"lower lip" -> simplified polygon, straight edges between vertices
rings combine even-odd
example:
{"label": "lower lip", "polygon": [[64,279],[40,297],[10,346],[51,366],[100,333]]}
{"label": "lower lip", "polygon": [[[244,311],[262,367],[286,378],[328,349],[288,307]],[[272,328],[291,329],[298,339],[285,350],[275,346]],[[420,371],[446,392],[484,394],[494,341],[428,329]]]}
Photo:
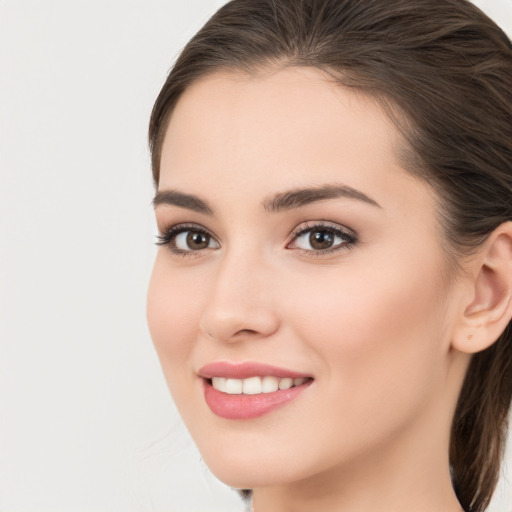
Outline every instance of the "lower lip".
{"label": "lower lip", "polygon": [[250,419],[259,417],[285,405],[296,398],[310,385],[312,381],[284,390],[280,390],[273,392],[253,395],[235,394],[229,394],[216,390],[209,381],[204,380],[204,394],[206,402],[213,413],[220,417],[227,419]]}

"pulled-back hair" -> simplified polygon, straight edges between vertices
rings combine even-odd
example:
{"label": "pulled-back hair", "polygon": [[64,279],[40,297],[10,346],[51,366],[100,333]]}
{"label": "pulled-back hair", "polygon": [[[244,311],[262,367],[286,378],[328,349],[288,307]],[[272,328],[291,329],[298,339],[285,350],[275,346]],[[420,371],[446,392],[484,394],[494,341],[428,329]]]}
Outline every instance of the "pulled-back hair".
{"label": "pulled-back hair", "polygon": [[[478,247],[496,227],[512,218],[512,44],[502,30],[468,0],[233,0],[221,8],[185,47],[172,69],[154,106],[149,131],[154,182],[158,185],[162,142],[175,104],[188,86],[211,73],[233,70],[255,73],[268,66],[310,66],[324,71],[340,85],[356,88],[376,98],[384,107],[405,140],[407,149],[401,156],[406,170],[422,178],[434,188],[439,199],[439,215],[450,260]],[[480,512],[487,507],[497,483],[506,439],[508,414],[512,398],[512,329],[510,325],[490,348],[473,355],[459,398],[452,425],[449,457],[454,489],[465,511]]]}

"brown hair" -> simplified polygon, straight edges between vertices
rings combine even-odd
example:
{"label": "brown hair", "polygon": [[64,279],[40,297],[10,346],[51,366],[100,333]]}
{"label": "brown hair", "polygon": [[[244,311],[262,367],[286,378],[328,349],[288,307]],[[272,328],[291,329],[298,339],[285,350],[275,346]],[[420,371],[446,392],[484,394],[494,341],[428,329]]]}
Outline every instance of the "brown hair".
{"label": "brown hair", "polygon": [[[460,255],[478,246],[499,224],[512,218],[512,44],[503,31],[467,0],[233,0],[221,8],[185,47],[170,73],[155,103],[150,122],[149,134],[154,182],[158,185],[161,146],[173,108],[183,92],[191,83],[212,73],[224,70],[241,70],[252,73],[270,64],[286,66],[310,66],[323,70],[341,85],[357,88],[377,98],[394,121],[407,143],[408,151],[402,155],[406,168],[424,179],[434,187],[440,200],[439,212],[451,255]],[[512,398],[512,330],[510,325],[491,347],[473,356],[460,395],[451,430],[450,459],[453,487],[465,511],[480,512],[487,508],[497,482],[506,438],[508,413]]]}

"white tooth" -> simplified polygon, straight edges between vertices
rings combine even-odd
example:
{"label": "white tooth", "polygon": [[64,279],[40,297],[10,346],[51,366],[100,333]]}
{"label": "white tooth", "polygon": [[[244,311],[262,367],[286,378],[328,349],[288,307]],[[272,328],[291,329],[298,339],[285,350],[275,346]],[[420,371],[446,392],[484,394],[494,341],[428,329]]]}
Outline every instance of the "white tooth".
{"label": "white tooth", "polygon": [[247,378],[243,380],[243,393],[249,395],[258,394],[262,392],[262,382],[260,377],[250,377],[252,378]]}
{"label": "white tooth", "polygon": [[220,377],[213,377],[212,380],[212,386],[217,390],[224,392],[226,391],[226,378]]}
{"label": "white tooth", "polygon": [[281,378],[279,382],[279,389],[281,390],[285,390],[291,388],[293,385],[293,379],[291,378]]}
{"label": "white tooth", "polygon": [[305,378],[297,378],[293,380],[294,387],[295,386],[299,386],[306,382],[307,379]]}
{"label": "white tooth", "polygon": [[225,392],[229,394],[241,394],[243,389],[243,381],[239,379],[235,379],[227,378],[226,381],[226,385]]}
{"label": "white tooth", "polygon": [[277,391],[279,388],[279,380],[275,377],[270,376],[266,376],[264,377],[263,378],[262,385],[262,389],[263,393],[267,393]]}

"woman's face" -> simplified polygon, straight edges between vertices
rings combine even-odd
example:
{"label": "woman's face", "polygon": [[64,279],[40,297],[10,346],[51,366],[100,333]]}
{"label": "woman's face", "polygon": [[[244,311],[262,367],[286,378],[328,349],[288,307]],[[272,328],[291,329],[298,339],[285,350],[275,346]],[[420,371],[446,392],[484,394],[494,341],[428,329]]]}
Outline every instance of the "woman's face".
{"label": "woman's face", "polygon": [[318,70],[289,68],[252,77],[239,73],[213,75],[190,86],[175,107],[163,145],[160,180],[155,209],[161,240],[149,289],[148,324],[173,398],[207,464],[218,477],[234,487],[254,487],[302,481],[332,471],[348,471],[391,450],[421,449],[447,432],[452,403],[446,396],[450,383],[450,340],[457,289],[447,275],[436,216],[436,202],[429,187],[403,170],[397,155],[402,143],[393,125],[376,103],[358,92],[329,83]]}

